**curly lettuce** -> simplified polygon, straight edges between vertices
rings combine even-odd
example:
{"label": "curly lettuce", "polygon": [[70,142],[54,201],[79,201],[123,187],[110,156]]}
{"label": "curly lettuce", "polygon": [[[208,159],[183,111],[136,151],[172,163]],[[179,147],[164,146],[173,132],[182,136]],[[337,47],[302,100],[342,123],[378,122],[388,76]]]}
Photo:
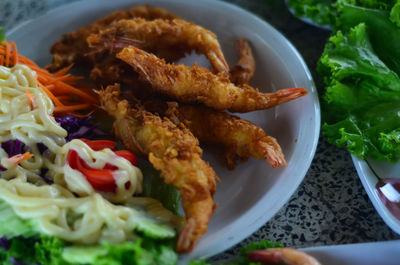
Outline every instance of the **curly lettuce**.
{"label": "curly lettuce", "polygon": [[333,0],[293,0],[289,0],[288,5],[293,9],[294,13],[297,17],[310,19],[315,23],[322,26],[331,25],[335,22],[336,11],[333,7],[333,4],[337,1]]}
{"label": "curly lettuce", "polygon": [[400,152],[400,79],[397,73],[388,66],[377,54],[374,49],[374,45],[371,43],[366,24],[362,23],[352,28],[345,34],[339,31],[329,39],[318,65],[318,72],[323,76],[326,87],[326,92],[323,98],[324,124],[322,129],[329,142],[338,146],[346,146],[351,153],[364,159],[370,157],[380,160],[398,161]]}
{"label": "curly lettuce", "polygon": [[123,265],[127,264],[150,265],[158,264],[159,265],[172,265],[177,263],[177,255],[174,251],[172,241],[163,241],[146,238],[139,238],[135,240],[121,244],[113,245],[106,243],[96,246],[70,246],[61,240],[54,237],[42,236],[40,237],[32,237],[28,238],[20,237],[14,238],[7,241],[7,249],[0,248],[0,263],[6,265],[19,264],[28,265],[32,264],[51,265],[84,265],[88,264],[105,265]]}
{"label": "curly lettuce", "polygon": [[318,73],[323,77],[325,88],[321,103],[323,115],[323,123],[322,131],[329,142],[337,146],[345,146],[352,154],[365,159],[369,157],[379,160],[384,160],[395,162],[399,160],[400,148],[400,46],[400,0],[366,0],[306,1],[290,0],[289,5],[295,10],[296,15],[308,18],[321,25],[329,24],[333,32],[318,63]]}
{"label": "curly lettuce", "polygon": [[3,29],[4,28],[0,27],[0,41],[1,41],[5,40],[5,35],[3,33]]}
{"label": "curly lettuce", "polygon": [[[400,51],[399,47],[400,39],[400,28],[391,21],[389,11],[384,11],[376,9],[370,9],[348,4],[341,4],[339,9],[340,11],[340,15],[338,19],[337,28],[347,33],[351,28],[363,23],[366,25],[368,34],[368,41],[371,43],[373,51],[388,67],[399,75],[400,75]],[[398,7],[395,11],[393,8],[391,13],[399,15]]]}
{"label": "curly lettuce", "polygon": [[390,16],[389,17],[392,22],[398,27],[400,27],[400,1],[398,1],[392,8],[390,12]]}
{"label": "curly lettuce", "polygon": [[341,13],[340,8],[344,5],[351,5],[358,8],[375,10],[382,12],[390,12],[390,18],[394,24],[400,25],[399,11],[400,7],[400,2],[397,0],[321,0],[307,0],[303,1],[299,0],[289,0],[288,3],[289,7],[293,9],[294,13],[297,17],[310,19],[312,21],[316,24],[322,26],[329,26],[333,28],[338,28],[337,24],[341,24],[341,20],[338,15]]}

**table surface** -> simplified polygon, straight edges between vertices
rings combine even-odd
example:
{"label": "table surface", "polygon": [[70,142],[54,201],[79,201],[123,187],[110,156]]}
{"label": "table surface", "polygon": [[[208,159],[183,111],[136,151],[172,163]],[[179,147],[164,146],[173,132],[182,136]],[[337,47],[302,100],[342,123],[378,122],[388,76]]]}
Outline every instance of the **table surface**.
{"label": "table surface", "polygon": [[[258,241],[263,239],[280,242],[287,246],[302,247],[391,240],[400,238],[387,227],[375,210],[363,188],[348,152],[344,149],[337,148],[327,143],[321,135],[316,153],[310,168],[303,182],[282,209],[268,222],[257,231],[245,240],[232,248],[212,258],[211,261],[218,263],[236,256],[240,248],[250,242]],[[292,42],[302,55],[311,71],[317,86],[321,88],[321,81],[315,71],[318,58],[331,32],[303,23],[290,14],[283,0],[232,0],[232,2],[257,15],[275,27]],[[0,26],[4,28],[5,32],[21,22],[38,16],[55,7],[72,1],[62,0],[0,0]]]}

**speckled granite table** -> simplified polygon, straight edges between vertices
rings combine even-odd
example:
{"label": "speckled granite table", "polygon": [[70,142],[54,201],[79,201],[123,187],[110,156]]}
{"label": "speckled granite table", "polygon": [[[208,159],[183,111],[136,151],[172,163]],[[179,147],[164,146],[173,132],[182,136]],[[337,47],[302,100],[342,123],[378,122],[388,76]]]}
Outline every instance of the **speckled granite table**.
{"label": "speckled granite table", "polygon": [[[304,180],[297,190],[283,208],[268,222],[251,236],[233,248],[212,258],[216,263],[236,256],[240,247],[250,242],[265,239],[273,241],[279,241],[288,246],[301,247],[390,240],[400,238],[387,227],[375,210],[363,188],[347,151],[329,145],[321,136],[314,160]],[[288,11],[283,0],[235,0],[230,1],[256,14],[274,26],[292,42],[304,57],[314,77],[317,86],[321,83],[315,71],[316,63],[326,41],[329,36],[328,32],[303,23],[292,16]],[[0,24],[6,31],[22,21],[39,15],[54,7],[71,1],[63,0],[0,0]]]}

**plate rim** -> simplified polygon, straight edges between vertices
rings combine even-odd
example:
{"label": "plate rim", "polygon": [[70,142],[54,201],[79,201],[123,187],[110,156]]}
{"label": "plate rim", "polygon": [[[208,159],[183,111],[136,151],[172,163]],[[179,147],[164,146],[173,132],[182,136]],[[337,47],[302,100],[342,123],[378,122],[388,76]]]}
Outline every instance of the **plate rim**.
{"label": "plate rim", "polygon": [[319,246],[303,248],[299,249],[318,259],[322,263],[328,265],[334,265],[338,264],[349,265],[362,264],[367,265],[374,265],[378,264],[393,265],[398,264],[398,260],[400,256],[398,251],[396,251],[400,246],[400,240],[396,239],[395,240],[372,242],[367,242],[344,244],[325,246]]}
{"label": "plate rim", "polygon": [[367,194],[375,209],[386,224],[388,226],[392,229],[395,233],[400,234],[400,220],[394,217],[380,199],[376,190],[375,186],[378,181],[379,176],[374,173],[373,169],[364,159],[351,155],[353,163],[356,169],[358,175]]}
{"label": "plate rim", "polygon": [[[258,230],[275,216],[280,209],[288,202],[290,198],[299,187],[301,183],[304,179],[310,167],[316,152],[320,135],[321,119],[320,104],[317,90],[310,71],[307,65],[299,51],[295,47],[283,34],[265,20],[255,14],[248,11],[243,8],[232,3],[219,0],[202,0],[202,5],[211,4],[221,8],[225,8],[237,12],[258,24],[268,28],[271,32],[283,41],[293,55],[298,61],[302,67],[301,69],[308,78],[309,86],[307,89],[314,105],[312,114],[314,119],[314,137],[308,150],[307,157],[303,166],[299,171],[298,178],[292,183],[292,187],[289,192],[281,196],[279,201],[274,209],[271,213],[260,215],[254,218],[254,211],[259,208],[265,199],[265,195],[246,212],[235,221],[236,227],[239,220],[240,223],[249,223],[252,225],[247,225],[246,232],[237,230],[235,235],[234,240],[226,240],[213,249],[210,253],[197,254],[195,249],[192,253],[180,255],[180,264],[195,259],[201,259],[210,257],[223,252],[242,241]],[[88,5],[88,3],[96,3],[97,5],[110,2],[107,0],[79,0],[73,2],[67,3],[51,9],[39,16],[27,20],[17,25],[6,32],[7,37],[14,34],[26,26],[32,23],[61,12],[66,9],[75,8],[82,4]],[[161,2],[166,3],[170,2],[177,3],[196,3],[196,0],[170,0],[166,1],[156,0],[117,0],[113,1],[117,7],[126,4],[148,4],[152,5],[152,2]],[[252,219],[251,223],[246,220],[245,219]]]}

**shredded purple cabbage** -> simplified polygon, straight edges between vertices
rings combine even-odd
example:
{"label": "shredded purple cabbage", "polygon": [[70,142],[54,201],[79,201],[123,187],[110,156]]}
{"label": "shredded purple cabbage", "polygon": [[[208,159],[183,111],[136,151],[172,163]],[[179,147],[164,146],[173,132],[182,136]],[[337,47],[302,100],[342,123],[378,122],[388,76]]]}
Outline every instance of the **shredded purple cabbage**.
{"label": "shredded purple cabbage", "polygon": [[[15,155],[25,153],[23,152],[29,151],[29,147],[19,140],[15,139],[17,140],[10,140],[6,142],[1,144],[1,146],[7,153],[9,157],[11,157]],[[48,170],[47,168],[42,168],[40,174],[41,178],[48,184],[53,184],[53,181],[47,177],[46,178],[46,174]],[[42,155],[48,148],[42,143],[38,143],[37,146]],[[3,243],[6,242],[5,239],[1,238],[0,241],[0,245],[3,246]],[[6,170],[6,168],[5,168],[0,165],[0,172]]]}
{"label": "shredded purple cabbage", "polygon": [[10,140],[6,142],[1,144],[1,146],[7,153],[9,157],[26,152],[27,148],[25,144],[22,142],[18,140]]}
{"label": "shredded purple cabbage", "polygon": [[[92,140],[110,138],[110,135],[102,131],[98,127],[98,125],[93,123],[93,118],[92,116],[81,118],[70,115],[71,116],[59,117],[55,118],[62,128],[64,128],[68,133],[66,140],[68,142],[74,139],[84,138]],[[10,140],[6,142],[1,144],[1,146],[7,153],[9,157],[29,151],[29,147],[22,142],[18,140]],[[54,182],[52,180],[46,177],[47,169],[43,168],[40,173],[40,175],[44,181],[48,184],[52,184]],[[42,143],[37,143],[37,147],[42,155],[48,148]],[[6,170],[5,168],[0,165],[0,172]]]}
{"label": "shredded purple cabbage", "polygon": [[[9,140],[9,141],[2,143],[1,146],[7,153],[9,157],[26,152],[28,148],[27,147],[24,143],[18,140]],[[0,165],[0,171],[2,171],[6,170],[5,168]]]}
{"label": "shredded purple cabbage", "polygon": [[82,118],[69,115],[71,116],[60,117],[56,117],[56,120],[60,125],[63,128],[68,131],[68,135],[66,138],[67,141],[70,141],[74,139],[84,138],[93,140],[96,139],[101,139],[108,138],[109,135],[99,129],[97,124],[93,124],[93,117],[91,116]]}
{"label": "shredded purple cabbage", "polygon": [[40,153],[42,154],[48,149],[47,146],[42,143],[38,143],[37,146],[39,150]]}
{"label": "shredded purple cabbage", "polygon": [[10,261],[15,265],[21,265],[23,264],[16,259],[17,258],[11,257],[10,257]]}
{"label": "shredded purple cabbage", "polygon": [[9,251],[8,241],[6,236],[4,236],[0,238],[0,245],[3,249],[7,251],[8,249]]}
{"label": "shredded purple cabbage", "polygon": [[54,181],[46,176],[46,174],[48,171],[48,169],[46,168],[41,168],[40,172],[40,176],[44,181],[46,183],[50,185],[54,183]]}

